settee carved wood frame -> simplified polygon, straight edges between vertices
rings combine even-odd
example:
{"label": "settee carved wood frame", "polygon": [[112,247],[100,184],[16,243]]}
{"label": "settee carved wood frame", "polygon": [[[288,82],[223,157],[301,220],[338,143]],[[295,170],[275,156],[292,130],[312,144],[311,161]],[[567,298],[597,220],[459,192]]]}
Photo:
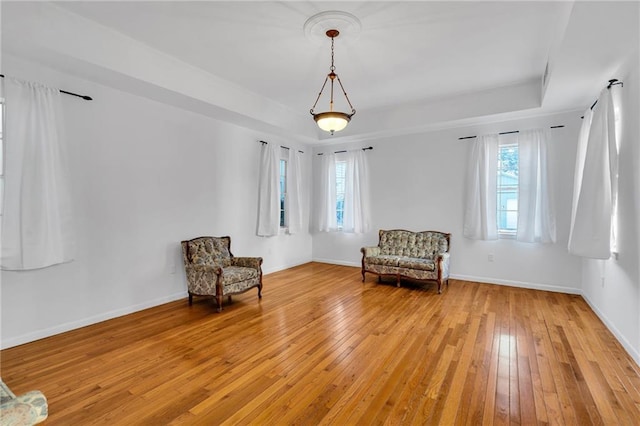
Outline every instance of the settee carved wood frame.
{"label": "settee carved wood frame", "polygon": [[[421,282],[436,282],[438,294],[441,294],[442,290],[442,284],[445,283],[448,287],[449,283],[449,278],[443,281],[442,277],[443,265],[444,260],[442,255],[435,255],[438,256],[434,260],[435,267],[437,271],[437,279],[420,279],[398,273],[392,274],[379,273],[374,271],[366,270],[365,263],[366,252],[364,246],[361,250],[362,254],[361,265],[362,282],[365,282],[365,273],[367,272],[378,276],[378,282],[381,282],[382,277],[392,277],[396,279],[396,286],[400,288],[402,279],[410,281]],[[450,253],[450,243],[451,233],[430,230],[417,232],[403,229],[394,229],[390,230],[379,230],[379,236],[378,247],[380,244],[383,232],[403,231],[413,233],[433,233],[440,234],[446,238],[447,244],[447,249],[446,254]]]}

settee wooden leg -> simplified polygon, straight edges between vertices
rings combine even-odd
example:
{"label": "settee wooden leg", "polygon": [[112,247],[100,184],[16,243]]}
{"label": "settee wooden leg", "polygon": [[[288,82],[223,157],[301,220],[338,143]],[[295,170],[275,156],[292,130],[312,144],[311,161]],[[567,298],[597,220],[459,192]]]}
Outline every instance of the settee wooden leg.
{"label": "settee wooden leg", "polygon": [[221,312],[222,310],[222,306],[223,298],[220,294],[220,296],[216,296],[217,304],[217,312]]}
{"label": "settee wooden leg", "polygon": [[262,293],[261,295],[262,289],[262,285],[261,283],[258,287],[258,296],[260,300],[262,297]]}
{"label": "settee wooden leg", "polygon": [[188,297],[188,301],[190,306],[192,305],[193,296],[189,291]]}
{"label": "settee wooden leg", "polygon": [[400,275],[397,275],[397,287],[400,287],[401,285],[401,280]]}
{"label": "settee wooden leg", "polygon": [[382,278],[381,275],[378,275],[378,283],[381,283],[382,282]]}
{"label": "settee wooden leg", "polygon": [[442,288],[442,283],[439,279],[437,282],[438,286],[438,294],[441,294],[442,291],[441,286]]}

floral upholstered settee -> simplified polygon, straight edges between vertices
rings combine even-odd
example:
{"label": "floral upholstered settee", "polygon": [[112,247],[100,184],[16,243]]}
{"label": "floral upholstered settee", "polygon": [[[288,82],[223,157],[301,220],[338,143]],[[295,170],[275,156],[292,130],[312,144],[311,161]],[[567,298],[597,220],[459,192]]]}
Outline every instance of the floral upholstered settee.
{"label": "floral upholstered settee", "polygon": [[46,397],[39,391],[31,391],[19,396],[15,395],[4,382],[0,380],[0,424],[4,426],[7,425],[18,425],[23,426],[36,424],[45,420],[48,416],[48,405]]}
{"label": "floral upholstered settee", "polygon": [[264,260],[260,257],[234,257],[230,251],[230,237],[215,237],[205,236],[181,242],[189,295],[189,304],[192,304],[193,295],[215,297],[218,307],[218,312],[222,311],[223,296],[227,296],[231,300],[231,295],[245,292],[255,287],[258,289],[258,297],[261,298],[262,284],[262,272],[261,265]]}
{"label": "floral upholstered settee", "polygon": [[450,234],[436,231],[427,231],[415,232],[404,230],[380,230],[378,247],[362,247],[362,280],[365,281],[365,272],[377,274],[379,278],[383,276],[391,276],[396,277],[398,287],[402,278],[420,281],[436,281],[438,286],[438,293],[441,293],[443,282],[448,284],[449,274],[449,262]]}

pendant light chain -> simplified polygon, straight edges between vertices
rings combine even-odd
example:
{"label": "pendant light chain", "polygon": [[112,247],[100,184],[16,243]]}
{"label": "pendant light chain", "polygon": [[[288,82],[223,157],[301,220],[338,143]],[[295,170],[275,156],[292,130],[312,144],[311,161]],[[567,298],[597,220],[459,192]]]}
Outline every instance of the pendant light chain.
{"label": "pendant light chain", "polygon": [[334,37],[331,37],[331,68],[330,66],[331,74],[327,77],[331,78],[331,89],[330,106],[330,110],[333,111],[333,85],[334,79],[337,79],[343,93],[347,101],[352,113],[351,115],[354,115],[356,111],[353,107],[343,86],[339,77],[335,72],[334,59]]}
{"label": "pendant light chain", "polygon": [[331,37],[331,65],[330,69],[332,72],[335,71],[334,60],[334,37]]}
{"label": "pendant light chain", "polygon": [[334,81],[337,74],[335,74],[334,57],[334,36],[331,36],[331,64],[329,77],[331,81],[330,100],[330,107],[329,111],[332,112],[333,110],[334,102],[333,98],[334,92]]}

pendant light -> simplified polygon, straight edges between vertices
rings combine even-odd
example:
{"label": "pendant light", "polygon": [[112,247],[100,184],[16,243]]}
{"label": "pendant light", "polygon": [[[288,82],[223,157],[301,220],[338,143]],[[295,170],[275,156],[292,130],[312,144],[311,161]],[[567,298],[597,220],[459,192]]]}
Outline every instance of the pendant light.
{"label": "pendant light", "polygon": [[[350,121],[351,118],[356,112],[351,103],[338,76],[335,72],[334,57],[334,39],[339,35],[339,31],[335,29],[328,29],[325,34],[331,39],[331,62],[330,71],[325,80],[313,106],[310,111],[320,129],[328,132],[333,135],[336,132],[344,129]],[[333,110],[334,104],[334,81],[337,80],[351,110],[350,114]],[[328,81],[330,82],[330,98],[329,111],[317,113],[315,113],[315,109]]]}

